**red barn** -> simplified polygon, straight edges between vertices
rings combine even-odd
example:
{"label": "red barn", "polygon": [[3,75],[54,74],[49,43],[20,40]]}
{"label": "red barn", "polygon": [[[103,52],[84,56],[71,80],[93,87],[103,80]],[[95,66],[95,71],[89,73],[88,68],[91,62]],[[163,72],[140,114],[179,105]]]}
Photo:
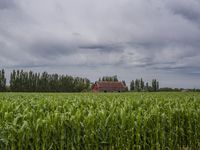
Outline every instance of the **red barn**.
{"label": "red barn", "polygon": [[92,85],[92,91],[95,92],[122,92],[127,90],[127,87],[121,82],[105,81],[100,81],[98,82],[94,82],[96,83]]}

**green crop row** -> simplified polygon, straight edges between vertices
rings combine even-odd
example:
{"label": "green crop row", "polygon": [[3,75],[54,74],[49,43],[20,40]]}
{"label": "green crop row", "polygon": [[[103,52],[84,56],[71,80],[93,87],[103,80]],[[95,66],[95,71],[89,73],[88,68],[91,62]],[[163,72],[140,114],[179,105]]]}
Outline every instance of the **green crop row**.
{"label": "green crop row", "polygon": [[196,150],[200,149],[200,94],[196,93],[115,93],[111,94],[107,93],[94,94],[90,93],[76,94],[31,94],[19,93],[17,94],[9,93],[0,94],[0,149],[5,150],[66,150],[168,150],[189,149]]}

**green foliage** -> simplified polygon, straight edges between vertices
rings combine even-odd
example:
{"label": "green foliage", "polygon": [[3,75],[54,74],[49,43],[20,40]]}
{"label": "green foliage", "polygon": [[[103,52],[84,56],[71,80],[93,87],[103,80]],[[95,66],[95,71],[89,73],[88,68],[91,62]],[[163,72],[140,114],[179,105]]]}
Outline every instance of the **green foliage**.
{"label": "green foliage", "polygon": [[90,89],[90,81],[86,78],[74,77],[66,75],[50,74],[46,73],[48,72],[43,72],[42,74],[38,73],[34,73],[31,71],[27,72],[16,70],[18,71],[13,70],[10,77],[10,90],[16,92],[77,92],[86,91]]}
{"label": "green foliage", "polygon": [[101,78],[99,78],[99,81],[112,81],[117,82],[118,80],[117,75],[113,75],[115,76],[105,76]]}
{"label": "green foliage", "polygon": [[152,82],[152,88],[154,92],[158,91],[159,89],[159,82],[155,79],[153,79]]}
{"label": "green foliage", "polygon": [[0,69],[0,92],[2,92],[6,91],[6,83],[5,72],[3,68],[1,71]]}
{"label": "green foliage", "polygon": [[137,91],[137,92],[141,91],[140,85],[140,81],[141,80],[137,79],[135,81],[135,91]]}
{"label": "green foliage", "polygon": [[135,83],[133,79],[130,84],[130,91],[134,91],[135,89]]}
{"label": "green foliage", "polygon": [[142,78],[140,79],[132,80],[130,84],[130,91],[143,92],[155,92],[159,91],[159,82],[155,79],[152,80],[152,86],[149,86],[149,84],[147,81],[145,85],[145,83]]}
{"label": "green foliage", "polygon": [[133,80],[131,81],[130,86],[130,91],[134,91],[139,92],[149,91],[149,87],[147,82],[145,86],[145,83],[142,78],[140,79],[136,79],[135,81]]}
{"label": "green foliage", "polygon": [[63,149],[74,150],[76,149],[81,150],[122,150],[126,149],[139,150],[164,150],[168,149],[175,150],[186,148],[195,150],[200,149],[200,99],[200,93],[163,93],[122,93],[106,94],[102,93],[94,94],[90,93],[74,94],[26,94],[20,93],[16,94],[12,93],[9,94],[5,93],[0,94],[0,150],[22,149],[25,150],[65,150]]}

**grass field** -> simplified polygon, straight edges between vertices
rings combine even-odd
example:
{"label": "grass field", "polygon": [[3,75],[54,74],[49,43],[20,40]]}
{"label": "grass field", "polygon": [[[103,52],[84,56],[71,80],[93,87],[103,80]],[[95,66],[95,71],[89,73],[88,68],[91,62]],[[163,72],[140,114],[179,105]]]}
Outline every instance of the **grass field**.
{"label": "grass field", "polygon": [[189,149],[196,150],[200,149],[200,93],[106,93],[92,94],[94,93],[70,94],[60,94],[4,93],[0,93],[0,149],[5,150],[27,150],[49,150],[53,149],[57,150],[69,149],[76,150],[123,150],[127,149],[146,150],[168,150]]}

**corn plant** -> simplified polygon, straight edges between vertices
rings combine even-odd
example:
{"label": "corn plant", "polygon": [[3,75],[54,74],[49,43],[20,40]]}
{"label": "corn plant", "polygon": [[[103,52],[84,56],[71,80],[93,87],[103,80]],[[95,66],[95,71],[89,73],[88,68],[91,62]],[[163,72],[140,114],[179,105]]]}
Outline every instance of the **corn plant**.
{"label": "corn plant", "polygon": [[60,93],[56,94],[26,93],[0,93],[0,150],[17,150],[15,149],[25,150],[104,150],[180,150],[188,149],[195,150],[200,149],[200,93],[82,93],[64,94]]}

